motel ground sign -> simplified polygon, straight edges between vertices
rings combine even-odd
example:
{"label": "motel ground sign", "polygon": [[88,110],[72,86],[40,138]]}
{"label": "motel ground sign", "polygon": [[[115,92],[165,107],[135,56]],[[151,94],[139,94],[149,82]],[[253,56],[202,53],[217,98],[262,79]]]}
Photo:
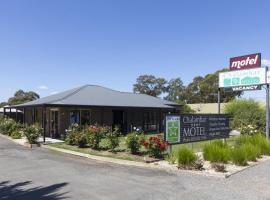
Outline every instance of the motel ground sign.
{"label": "motel ground sign", "polygon": [[182,114],[178,115],[166,115],[166,123],[165,140],[170,144],[179,144],[195,142],[216,139],[225,138],[229,137],[230,130],[229,123],[229,116],[225,114]]}

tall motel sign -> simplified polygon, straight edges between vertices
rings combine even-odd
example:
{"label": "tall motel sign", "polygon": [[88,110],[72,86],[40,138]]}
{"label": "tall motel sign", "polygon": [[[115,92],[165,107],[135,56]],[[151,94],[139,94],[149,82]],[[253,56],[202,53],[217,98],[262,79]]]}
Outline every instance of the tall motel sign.
{"label": "tall motel sign", "polygon": [[229,89],[233,91],[261,90],[262,87],[266,89],[266,138],[269,138],[269,91],[270,75],[270,71],[268,71],[268,67],[261,67],[261,53],[256,53],[252,54],[230,58],[230,66],[229,71],[219,73],[219,79],[218,102],[218,111],[220,114],[220,87],[226,90]]}

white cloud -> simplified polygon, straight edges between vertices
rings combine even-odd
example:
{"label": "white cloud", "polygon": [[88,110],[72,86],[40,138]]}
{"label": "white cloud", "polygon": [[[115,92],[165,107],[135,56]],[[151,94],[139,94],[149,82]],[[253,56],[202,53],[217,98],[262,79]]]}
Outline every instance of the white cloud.
{"label": "white cloud", "polygon": [[270,68],[270,60],[266,59],[262,59],[262,65],[265,66],[269,66]]}
{"label": "white cloud", "polygon": [[58,93],[60,92],[55,91],[53,92],[51,92],[50,95],[53,95]]}
{"label": "white cloud", "polygon": [[49,89],[48,88],[46,85],[42,85],[38,87],[38,89],[45,90]]}

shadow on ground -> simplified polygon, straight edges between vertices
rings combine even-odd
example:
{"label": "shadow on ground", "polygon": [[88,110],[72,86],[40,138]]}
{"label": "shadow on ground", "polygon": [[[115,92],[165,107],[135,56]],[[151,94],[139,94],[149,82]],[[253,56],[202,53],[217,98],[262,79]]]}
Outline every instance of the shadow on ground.
{"label": "shadow on ground", "polygon": [[[68,193],[64,192],[60,193],[57,191],[67,185],[67,183],[61,183],[48,186],[44,187],[32,187],[32,188],[26,187],[31,184],[31,182],[30,181],[15,183],[17,184],[11,184],[11,182],[9,181],[3,181],[5,182],[0,182],[0,200],[56,200],[67,199],[68,197],[64,196]],[[27,189],[24,189],[25,186]]]}

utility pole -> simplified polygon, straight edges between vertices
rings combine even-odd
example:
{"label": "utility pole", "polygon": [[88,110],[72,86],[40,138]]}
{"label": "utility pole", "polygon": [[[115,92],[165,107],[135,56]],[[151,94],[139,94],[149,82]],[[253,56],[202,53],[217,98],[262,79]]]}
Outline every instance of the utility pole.
{"label": "utility pole", "polygon": [[266,138],[269,139],[269,84],[266,84]]}
{"label": "utility pole", "polygon": [[220,102],[221,98],[220,95],[220,88],[218,88],[218,114],[220,114]]}

